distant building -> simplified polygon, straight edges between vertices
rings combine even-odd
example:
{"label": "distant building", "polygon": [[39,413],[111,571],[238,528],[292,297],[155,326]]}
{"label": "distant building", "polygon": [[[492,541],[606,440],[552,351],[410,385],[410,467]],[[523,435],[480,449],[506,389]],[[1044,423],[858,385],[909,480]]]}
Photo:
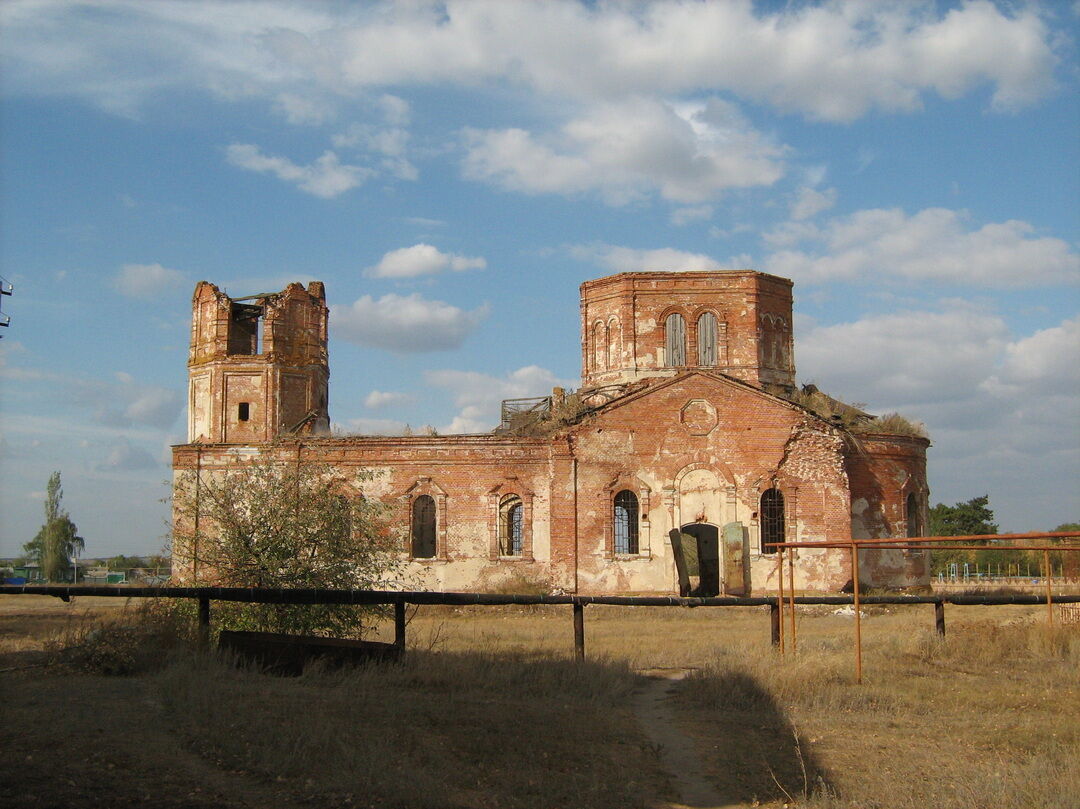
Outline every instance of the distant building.
{"label": "distant building", "polygon": [[[174,473],[210,475],[257,456],[318,460],[344,472],[363,468],[379,473],[363,494],[392,503],[400,530],[402,554],[424,585],[437,590],[489,590],[506,582],[527,580],[575,593],[677,593],[688,588],[703,594],[769,592],[777,587],[773,542],[922,535],[927,522],[926,439],[913,430],[888,432],[867,414],[795,385],[791,281],[750,271],[623,273],[581,285],[582,388],[576,392],[553,391],[551,397],[504,402],[502,424],[491,434],[330,437],[327,407],[328,375],[326,295],[319,281],[251,299],[232,299],[205,281],[195,287],[189,371],[188,443],[173,448]],[[869,551],[861,555],[860,579],[869,586],[896,587],[929,584],[928,558],[925,552]],[[851,583],[847,550],[801,549],[794,556],[798,589],[835,590]],[[180,578],[192,578],[182,548],[174,549],[174,566]]]}

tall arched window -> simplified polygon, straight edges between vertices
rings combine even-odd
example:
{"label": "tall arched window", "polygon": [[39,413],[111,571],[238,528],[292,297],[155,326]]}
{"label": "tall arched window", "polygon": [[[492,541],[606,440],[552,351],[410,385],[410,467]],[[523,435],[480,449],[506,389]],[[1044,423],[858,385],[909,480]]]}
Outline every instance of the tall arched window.
{"label": "tall arched window", "polygon": [[761,552],[765,554],[777,553],[777,548],[769,546],[769,543],[785,542],[784,498],[782,494],[777,488],[770,488],[762,494],[760,504]]}
{"label": "tall arched window", "polygon": [[919,507],[917,495],[912,492],[907,496],[906,503],[906,511],[907,533],[907,537],[922,537],[922,528],[919,516]]}
{"label": "tall arched window", "polygon": [[601,321],[597,321],[593,327],[593,358],[595,370],[604,370],[606,366],[606,361],[608,350],[608,342],[605,324]]}
{"label": "tall arched window", "polygon": [[615,495],[614,502],[614,554],[639,554],[639,509],[637,496],[629,490],[622,490]]}
{"label": "tall arched window", "polygon": [[414,499],[412,507],[411,538],[411,555],[415,558],[432,558],[436,556],[436,502],[430,495],[420,495]]}
{"label": "tall arched window", "polygon": [[704,312],[697,321],[698,359],[698,365],[709,367],[717,365],[717,318],[712,312]]}
{"label": "tall arched window", "polygon": [[524,509],[522,501],[519,496],[511,494],[504,497],[500,502],[499,517],[499,550],[501,556],[521,556],[523,552],[524,528]]}
{"label": "tall arched window", "polygon": [[667,366],[686,366],[686,326],[685,319],[681,314],[673,313],[666,318],[665,325]]}

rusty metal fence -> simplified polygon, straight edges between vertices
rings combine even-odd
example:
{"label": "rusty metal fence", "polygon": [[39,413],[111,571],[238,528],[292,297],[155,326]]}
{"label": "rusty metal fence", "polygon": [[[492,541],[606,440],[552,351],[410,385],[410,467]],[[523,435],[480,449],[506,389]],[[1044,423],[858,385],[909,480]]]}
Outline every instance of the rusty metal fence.
{"label": "rusty metal fence", "polygon": [[[801,596],[788,595],[739,597],[611,596],[510,594],[410,591],[256,588],[103,586],[87,585],[0,585],[0,595],[41,595],[57,597],[65,601],[81,596],[136,598],[190,599],[197,601],[200,638],[203,644],[208,643],[211,625],[211,603],[215,601],[274,604],[369,605],[390,605],[394,606],[395,644],[404,649],[406,637],[406,605],[485,606],[528,605],[563,605],[572,607],[575,655],[579,660],[585,657],[585,607],[591,605],[667,607],[769,607],[771,642],[783,649],[782,617],[785,606],[789,606],[793,617],[795,605],[852,605],[858,628],[861,605],[933,605],[935,630],[940,634],[945,634],[945,604],[964,605],[1080,605],[1080,594],[1058,594],[1043,596],[1026,593],[1006,594],[866,595],[854,594]],[[861,682],[861,636],[856,629],[857,682]]]}

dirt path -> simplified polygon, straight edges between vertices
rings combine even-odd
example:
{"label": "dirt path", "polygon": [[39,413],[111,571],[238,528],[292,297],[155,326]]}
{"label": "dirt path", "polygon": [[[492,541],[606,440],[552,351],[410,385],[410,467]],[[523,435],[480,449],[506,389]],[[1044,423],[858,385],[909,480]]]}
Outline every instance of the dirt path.
{"label": "dirt path", "polygon": [[733,809],[746,805],[726,802],[711,781],[705,777],[705,770],[696,741],[682,732],[676,724],[675,712],[668,701],[679,687],[679,682],[690,673],[691,669],[677,668],[673,669],[651,669],[640,672],[650,679],[635,696],[635,711],[638,721],[649,740],[657,749],[662,767],[669,776],[679,795],[680,802],[664,804],[664,809]]}

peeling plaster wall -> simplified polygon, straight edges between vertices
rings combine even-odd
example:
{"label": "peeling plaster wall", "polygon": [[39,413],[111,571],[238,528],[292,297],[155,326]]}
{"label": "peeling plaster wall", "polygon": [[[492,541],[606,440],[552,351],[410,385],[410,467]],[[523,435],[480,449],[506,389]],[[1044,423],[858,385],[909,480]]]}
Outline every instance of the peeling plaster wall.
{"label": "peeling plaster wall", "polygon": [[[856,538],[908,537],[907,501],[909,495],[915,495],[918,525],[914,527],[916,535],[925,535],[929,520],[928,510],[929,490],[926,481],[926,450],[931,442],[921,437],[867,434],[852,437],[846,463],[851,482],[852,536]],[[860,583],[868,587],[895,588],[930,585],[929,551],[869,550],[860,553]]]}

